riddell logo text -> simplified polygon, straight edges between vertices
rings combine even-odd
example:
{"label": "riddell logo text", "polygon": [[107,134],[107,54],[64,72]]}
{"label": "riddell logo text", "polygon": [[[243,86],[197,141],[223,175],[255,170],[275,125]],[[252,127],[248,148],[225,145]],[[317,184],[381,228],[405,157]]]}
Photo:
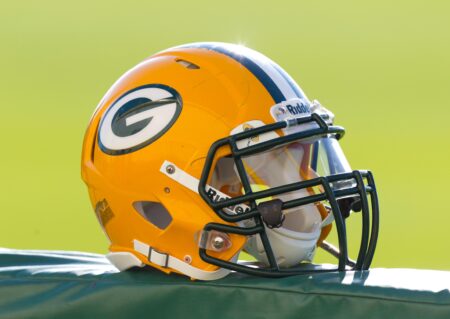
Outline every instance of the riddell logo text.
{"label": "riddell logo text", "polygon": [[297,103],[294,105],[286,105],[286,107],[291,114],[293,115],[297,115],[306,113],[309,114],[310,112],[309,108],[306,105]]}
{"label": "riddell logo text", "polygon": [[[224,196],[224,194],[220,194],[215,190],[211,188],[210,187],[207,191],[207,196],[215,203],[231,198],[227,196]],[[244,204],[240,204],[240,205],[231,206],[224,208],[231,211],[235,213],[236,214],[242,214],[242,213],[250,211],[250,207]]]}

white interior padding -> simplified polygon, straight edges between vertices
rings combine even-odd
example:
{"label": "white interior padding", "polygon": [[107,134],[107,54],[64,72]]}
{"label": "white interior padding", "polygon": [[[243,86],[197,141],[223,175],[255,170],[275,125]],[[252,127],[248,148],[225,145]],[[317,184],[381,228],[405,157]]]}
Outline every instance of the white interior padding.
{"label": "white interior padding", "polygon": [[[286,217],[281,228],[266,229],[273,251],[281,267],[289,267],[304,261],[310,261],[314,254],[316,244],[321,232],[321,226],[322,218],[318,209],[313,203],[283,211]],[[301,181],[300,167],[304,154],[304,146],[298,143],[292,143],[288,146],[284,146],[251,156],[243,158],[244,165],[253,190],[258,191],[287,184]],[[218,162],[211,181],[211,185],[219,189],[225,186],[236,188],[240,183],[233,159],[222,158]],[[245,250],[263,263],[267,263],[267,259],[259,236],[253,236],[247,243]],[[296,191],[260,200],[263,201],[277,198],[285,202],[310,195],[306,189]]]}

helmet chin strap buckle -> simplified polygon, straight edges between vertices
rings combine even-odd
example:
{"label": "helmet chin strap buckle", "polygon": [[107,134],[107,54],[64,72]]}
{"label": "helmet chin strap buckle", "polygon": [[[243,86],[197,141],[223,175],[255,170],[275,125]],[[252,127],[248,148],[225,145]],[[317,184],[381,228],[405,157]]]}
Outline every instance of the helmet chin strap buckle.
{"label": "helmet chin strap buckle", "polygon": [[281,227],[284,221],[285,217],[282,212],[282,208],[283,202],[279,199],[274,199],[272,200],[263,202],[258,204],[257,209],[261,215],[263,220],[267,227],[271,229],[273,228],[277,228]]}

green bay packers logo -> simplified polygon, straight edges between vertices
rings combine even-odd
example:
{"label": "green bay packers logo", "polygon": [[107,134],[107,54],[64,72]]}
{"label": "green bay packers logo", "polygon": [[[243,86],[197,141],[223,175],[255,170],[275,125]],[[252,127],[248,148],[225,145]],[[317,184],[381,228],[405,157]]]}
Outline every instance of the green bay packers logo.
{"label": "green bay packers logo", "polygon": [[139,87],[127,92],[115,101],[104,114],[100,123],[98,137],[99,145],[102,151],[108,154],[117,155],[129,153],[140,149],[152,143],[160,137],[174,124],[181,112],[182,106],[182,101],[180,95],[173,88],[160,84],[153,84]]}

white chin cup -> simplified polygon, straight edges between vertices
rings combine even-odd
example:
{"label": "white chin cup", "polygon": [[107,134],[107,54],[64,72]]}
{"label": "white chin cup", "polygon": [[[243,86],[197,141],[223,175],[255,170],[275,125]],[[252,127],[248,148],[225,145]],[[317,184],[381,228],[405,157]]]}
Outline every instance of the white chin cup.
{"label": "white chin cup", "polygon": [[[284,235],[282,233],[266,227],[266,231],[274,254],[279,267],[286,268],[297,265],[303,261],[311,262],[315,253],[316,244],[320,234],[320,231],[317,232],[317,236],[309,240],[294,239]],[[245,247],[245,251],[247,252],[264,264],[269,265],[265,250],[259,235],[255,235],[250,237]]]}
{"label": "white chin cup", "polygon": [[[321,233],[320,214],[318,217],[314,211],[318,209],[312,205],[307,205],[301,208],[297,208],[289,213],[288,213],[282,227],[272,229],[265,227],[266,232],[273,252],[279,267],[286,268],[297,265],[302,262],[311,262],[314,256],[316,245]],[[259,235],[255,235],[250,237],[244,249],[260,262],[269,265],[268,259],[266,255],[265,250]],[[299,227],[299,221],[305,222],[310,225],[306,228],[304,223],[301,223],[303,227]]]}

